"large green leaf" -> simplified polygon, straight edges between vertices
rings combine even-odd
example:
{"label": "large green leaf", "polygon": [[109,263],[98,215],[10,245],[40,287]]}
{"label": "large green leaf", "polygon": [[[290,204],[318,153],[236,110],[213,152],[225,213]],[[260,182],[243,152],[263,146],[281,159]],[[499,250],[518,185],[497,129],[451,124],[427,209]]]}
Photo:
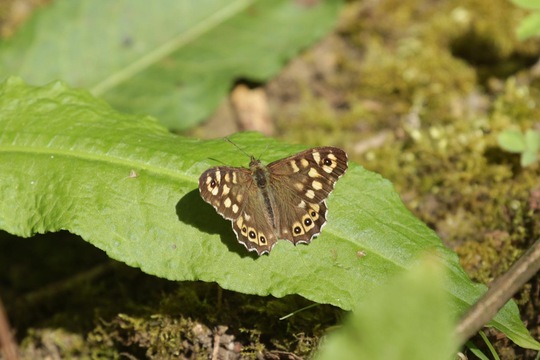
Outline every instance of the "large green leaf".
{"label": "large green leaf", "polygon": [[[20,81],[12,79],[0,88],[0,228],[20,236],[65,229],[80,236],[105,251],[111,257],[155,275],[173,280],[192,280],[215,281],[225,288],[251,294],[282,296],[295,293],[320,303],[329,303],[349,310],[361,305],[365,295],[387,283],[389,278],[414,264],[420,254],[428,252],[439,258],[447,269],[449,279],[446,288],[452,299],[452,309],[456,316],[464,312],[485,290],[485,286],[472,283],[460,266],[456,254],[444,247],[436,235],[408,211],[388,181],[354,164],[338,183],[328,202],[329,210],[328,223],[322,234],[309,245],[296,246],[281,240],[268,256],[255,256],[236,241],[229,222],[222,219],[212,207],[202,201],[197,188],[199,175],[208,167],[225,163],[234,166],[246,165],[248,158],[224,140],[202,141],[171,135],[152,118],[120,114],[86,92],[70,90],[58,83],[42,88],[29,87]],[[271,161],[298,151],[300,147],[282,144],[255,134],[242,134],[234,137],[235,142],[254,155],[264,154],[263,161]],[[516,305],[510,301],[492,323],[521,346],[540,349],[540,345],[530,337],[520,320]]]}
{"label": "large green leaf", "polygon": [[212,112],[232,85],[234,79],[241,78],[262,81],[277,73],[287,60],[329,31],[336,19],[342,0],[323,0],[310,5],[290,0],[152,0],[111,1],[107,0],[58,0],[40,12],[11,41],[0,44],[0,79],[16,74],[35,86],[55,80],[62,80],[73,86],[86,88],[96,95],[102,96],[115,107],[127,112],[153,115],[171,128],[185,129],[200,121]]}

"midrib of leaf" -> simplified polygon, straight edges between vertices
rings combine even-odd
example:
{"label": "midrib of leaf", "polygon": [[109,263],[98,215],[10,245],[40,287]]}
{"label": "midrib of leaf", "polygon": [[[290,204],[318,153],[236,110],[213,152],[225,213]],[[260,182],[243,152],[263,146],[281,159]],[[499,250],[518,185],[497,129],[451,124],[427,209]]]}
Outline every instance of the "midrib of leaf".
{"label": "midrib of leaf", "polygon": [[130,168],[143,168],[147,171],[153,172],[164,177],[169,177],[173,181],[177,179],[188,182],[198,183],[198,180],[184,172],[174,171],[164,167],[159,167],[151,165],[151,162],[142,162],[112,155],[107,155],[99,153],[92,153],[88,151],[72,150],[67,150],[59,148],[39,147],[4,146],[0,146],[0,153],[9,154],[38,154],[50,156],[55,156],[67,158],[71,158],[77,160],[88,160],[97,161],[109,165],[118,165]]}
{"label": "midrib of leaf", "polygon": [[89,89],[95,96],[100,96],[112,88],[136,75],[165,57],[185,46],[187,44],[234,16],[256,1],[257,0],[237,0],[231,2],[229,5],[216,12],[205,20],[200,22],[187,31],[180,34],[176,37],[158,47],[153,51],[149,52],[138,60],[123,67]]}

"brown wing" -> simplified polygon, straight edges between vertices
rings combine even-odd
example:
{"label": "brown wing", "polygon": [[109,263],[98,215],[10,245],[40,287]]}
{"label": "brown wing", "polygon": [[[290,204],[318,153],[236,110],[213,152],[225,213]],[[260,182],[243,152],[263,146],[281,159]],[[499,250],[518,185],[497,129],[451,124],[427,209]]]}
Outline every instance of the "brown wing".
{"label": "brown wing", "polygon": [[267,166],[272,177],[270,182],[273,206],[277,215],[275,227],[279,238],[287,239],[295,244],[302,242],[309,243],[315,235],[319,234],[326,222],[327,207],[325,201],[334,188],[335,182],[347,171],[347,155],[343,150],[333,147],[322,147],[311,149],[272,163]]}
{"label": "brown wing", "polygon": [[213,206],[220,215],[229,220],[235,219],[240,215],[240,211],[243,206],[242,199],[246,197],[244,193],[248,191],[252,183],[252,177],[249,169],[230,167],[214,167],[205,171],[199,178],[199,188],[201,196],[205,201]]}
{"label": "brown wing", "polygon": [[250,189],[249,194],[239,217],[235,220],[231,220],[234,232],[235,232],[239,241],[246,246],[249,251],[255,251],[260,255],[264,253],[269,253],[277,241],[277,235],[267,214],[261,207],[264,200],[260,199],[260,194],[254,185]]}
{"label": "brown wing", "polygon": [[202,198],[214,207],[216,211],[226,219],[231,221],[233,229],[239,242],[243,244],[249,251],[256,251],[259,255],[270,251],[277,241],[277,237],[270,220],[262,208],[264,201],[254,181],[250,170],[242,168],[222,167],[214,167],[204,172],[199,179],[199,188]]}

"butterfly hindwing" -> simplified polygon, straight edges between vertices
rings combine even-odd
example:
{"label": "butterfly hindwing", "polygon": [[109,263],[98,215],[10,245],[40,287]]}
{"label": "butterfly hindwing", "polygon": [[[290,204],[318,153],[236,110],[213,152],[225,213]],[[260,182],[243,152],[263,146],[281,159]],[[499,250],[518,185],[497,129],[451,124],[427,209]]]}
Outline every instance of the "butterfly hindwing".
{"label": "butterfly hindwing", "polygon": [[245,206],[242,211],[241,215],[237,219],[231,220],[234,232],[237,236],[238,241],[244,245],[249,251],[256,251],[259,255],[270,251],[277,241],[276,233],[274,230],[272,225],[266,216],[257,216],[257,213],[256,194],[248,199]]}

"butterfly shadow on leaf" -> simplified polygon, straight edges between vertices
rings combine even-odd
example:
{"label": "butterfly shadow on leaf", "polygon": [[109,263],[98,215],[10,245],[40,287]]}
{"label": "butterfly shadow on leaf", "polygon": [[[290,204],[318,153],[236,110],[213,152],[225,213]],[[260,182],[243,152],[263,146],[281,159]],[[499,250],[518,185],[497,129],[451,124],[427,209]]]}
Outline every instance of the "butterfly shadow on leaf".
{"label": "butterfly shadow on leaf", "polygon": [[259,256],[255,253],[246,251],[245,247],[238,242],[231,228],[230,221],[224,219],[218,214],[212,206],[202,200],[198,189],[194,189],[182,197],[176,205],[176,213],[180,221],[184,223],[195,227],[201,231],[210,234],[219,234],[223,243],[228,247],[231,252],[235,252],[239,254],[243,257],[250,257],[256,260]]}

